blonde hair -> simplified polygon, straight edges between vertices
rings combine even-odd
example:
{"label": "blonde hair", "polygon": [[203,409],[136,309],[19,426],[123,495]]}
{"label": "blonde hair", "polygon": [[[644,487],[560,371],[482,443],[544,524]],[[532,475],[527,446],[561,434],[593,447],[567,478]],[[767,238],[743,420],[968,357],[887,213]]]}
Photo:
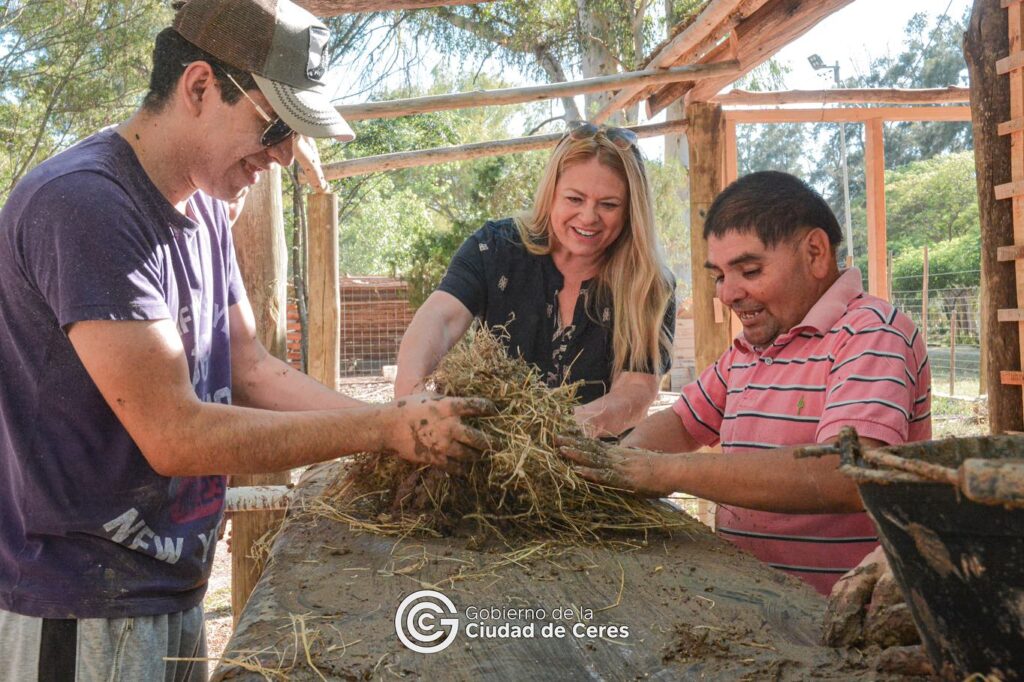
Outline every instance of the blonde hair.
{"label": "blonde hair", "polygon": [[663,326],[664,315],[673,292],[672,281],[655,228],[651,191],[639,151],[635,146],[622,150],[606,138],[602,131],[590,138],[574,139],[568,134],[559,142],[548,162],[536,192],[532,208],[515,219],[524,247],[534,255],[550,254],[551,230],[550,215],[555,199],[555,185],[566,168],[596,158],[600,163],[616,172],[627,183],[629,211],[623,229],[616,241],[606,249],[594,290],[589,298],[588,314],[596,320],[599,306],[611,306],[612,313],[613,380],[622,371],[640,371],[658,374],[662,350],[671,357],[671,344]]}

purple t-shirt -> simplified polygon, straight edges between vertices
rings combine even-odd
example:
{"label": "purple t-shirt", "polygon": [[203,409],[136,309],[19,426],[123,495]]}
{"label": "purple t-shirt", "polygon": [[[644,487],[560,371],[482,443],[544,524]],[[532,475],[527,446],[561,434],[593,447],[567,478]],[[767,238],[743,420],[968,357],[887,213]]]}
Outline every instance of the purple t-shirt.
{"label": "purple t-shirt", "polygon": [[214,553],[217,529],[222,516],[225,481],[223,476],[165,477],[154,472],[84,370],[66,334],[71,324],[85,320],[175,320],[183,343],[195,392],[203,401],[231,403],[231,376],[228,308],[245,297],[236,265],[225,204],[198,192],[189,200],[188,217],[178,212],[155,188],[126,140],[107,129],[39,165],[18,184],[0,214],[0,588],[0,609],[32,616],[54,618],[125,617],[169,613],[190,608],[202,600]]}

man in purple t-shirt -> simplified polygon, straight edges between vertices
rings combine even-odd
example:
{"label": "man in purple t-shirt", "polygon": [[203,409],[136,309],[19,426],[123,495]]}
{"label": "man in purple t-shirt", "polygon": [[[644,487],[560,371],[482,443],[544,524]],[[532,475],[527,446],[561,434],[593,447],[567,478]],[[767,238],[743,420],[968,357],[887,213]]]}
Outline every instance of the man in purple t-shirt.
{"label": "man in purple t-shirt", "polygon": [[157,38],[150,89],[139,112],[118,127],[104,130],[39,165],[18,184],[0,214],[0,584],[0,679],[205,679],[206,665],[165,659],[204,657],[201,602],[213,557],[227,474],[277,471],[360,451],[387,451],[413,461],[442,465],[482,446],[483,437],[459,419],[494,409],[485,402],[418,396],[387,406],[368,406],[328,389],[269,355],[258,341],[233,251],[227,202],[238,201],[270,164],[289,165],[302,136],[351,139],[352,132],[331,105],[322,82],[327,29],[310,14],[286,0],[190,0]]}

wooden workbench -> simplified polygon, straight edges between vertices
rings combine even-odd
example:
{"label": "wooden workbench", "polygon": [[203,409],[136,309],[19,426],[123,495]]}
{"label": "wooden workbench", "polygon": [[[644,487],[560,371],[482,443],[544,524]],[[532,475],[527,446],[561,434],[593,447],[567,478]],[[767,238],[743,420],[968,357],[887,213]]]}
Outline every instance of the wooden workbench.
{"label": "wooden workbench", "polygon": [[[623,679],[852,679],[871,676],[857,655],[818,646],[825,601],[805,584],[771,569],[706,531],[692,537],[651,535],[646,546],[617,550],[601,547],[573,549],[556,559],[483,570],[483,577],[450,583],[446,580],[461,567],[468,571],[494,564],[501,555],[467,550],[464,540],[384,537],[350,530],[345,524],[323,520],[287,525],[275,542],[271,562],[255,589],[226,648],[225,658],[251,661],[255,651],[262,666],[296,680],[405,678],[438,680]],[[433,586],[455,602],[461,629],[448,649],[426,655],[407,649],[395,634],[395,617],[399,604],[409,593]],[[468,608],[544,608],[545,619],[535,620],[536,636],[518,639],[467,638]],[[297,507],[339,476],[341,464],[333,463],[310,469],[297,487]],[[629,637],[590,638],[571,634],[583,610],[583,625],[627,626]],[[212,679],[264,679],[264,675],[225,660]],[[543,623],[566,627],[566,635],[557,639],[541,637]],[[498,619],[487,623],[527,626],[530,620]],[[576,615],[556,617],[555,609],[568,607]],[[311,653],[307,661],[303,630]]]}

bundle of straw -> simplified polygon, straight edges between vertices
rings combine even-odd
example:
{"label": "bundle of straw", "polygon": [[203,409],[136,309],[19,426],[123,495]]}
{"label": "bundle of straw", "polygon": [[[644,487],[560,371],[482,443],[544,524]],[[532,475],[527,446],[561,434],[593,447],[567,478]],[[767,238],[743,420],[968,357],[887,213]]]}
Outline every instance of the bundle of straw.
{"label": "bundle of straw", "polygon": [[481,459],[468,465],[463,475],[451,475],[439,469],[412,464],[394,457],[372,454],[360,455],[345,483],[329,494],[336,503],[357,502],[345,514],[362,529],[395,534],[424,530],[438,534],[466,534],[479,539],[496,538],[511,546],[546,538],[572,542],[597,542],[611,531],[643,533],[653,529],[691,529],[696,523],[683,513],[626,492],[589,482],[579,476],[557,450],[556,437],[581,434],[573,418],[576,384],[549,389],[540,378],[538,370],[521,359],[510,357],[494,331],[478,329],[449,352],[432,377],[437,391],[447,396],[482,397],[496,403],[498,415],[475,419],[473,424],[487,435],[492,446]]}

